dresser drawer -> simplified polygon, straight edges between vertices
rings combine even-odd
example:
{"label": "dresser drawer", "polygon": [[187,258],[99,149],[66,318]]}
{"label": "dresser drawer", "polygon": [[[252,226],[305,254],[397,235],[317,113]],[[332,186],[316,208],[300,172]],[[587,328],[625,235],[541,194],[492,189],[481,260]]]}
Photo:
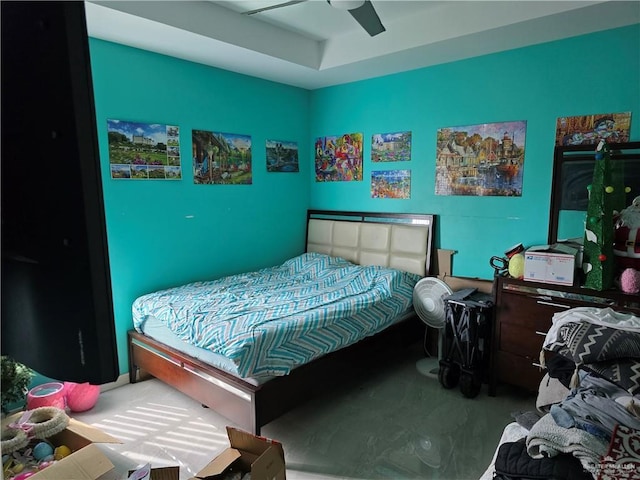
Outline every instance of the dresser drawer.
{"label": "dresser drawer", "polygon": [[498,350],[508,352],[523,357],[527,358],[533,361],[537,361],[543,344],[544,338],[543,331],[539,334],[527,327],[516,324],[504,322],[497,325],[500,330],[500,333]]}
{"label": "dresser drawer", "polygon": [[562,304],[557,304],[547,300],[524,295],[508,293],[503,293],[496,308],[496,313],[499,323],[505,323],[522,326],[533,332],[538,331],[546,333],[552,324],[552,318],[555,313],[565,310],[571,306],[563,308]]}
{"label": "dresser drawer", "polygon": [[628,310],[634,313],[640,312],[637,297],[609,290],[601,292],[574,286],[563,286],[519,280],[503,276],[497,276],[494,285],[496,296],[494,308],[494,321],[491,348],[491,364],[489,386],[489,394],[495,397],[496,387],[499,382],[522,387],[532,392],[536,392],[545,372],[533,363],[538,364],[545,335],[551,327],[554,314],[576,307],[594,306],[601,308],[608,306],[616,310]]}
{"label": "dresser drawer", "polygon": [[521,387],[529,391],[534,392],[538,390],[541,381],[545,373],[538,367],[533,365],[534,361],[538,363],[537,359],[534,360],[503,351],[497,351],[495,364],[496,372],[501,381],[505,383]]}

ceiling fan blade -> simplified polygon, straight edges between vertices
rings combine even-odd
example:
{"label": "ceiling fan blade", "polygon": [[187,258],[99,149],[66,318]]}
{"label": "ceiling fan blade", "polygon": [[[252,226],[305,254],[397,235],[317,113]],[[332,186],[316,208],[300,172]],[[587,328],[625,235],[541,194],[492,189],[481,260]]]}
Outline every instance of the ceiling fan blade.
{"label": "ceiling fan blade", "polygon": [[309,0],[293,0],[274,5],[264,7],[248,11],[242,13],[245,15],[251,15],[271,10],[280,8],[297,4],[302,3]]}
{"label": "ceiling fan blade", "polygon": [[372,37],[386,31],[385,27],[383,26],[377,13],[373,5],[369,0],[365,0],[363,5],[355,9],[349,10],[349,12],[353,17]]}

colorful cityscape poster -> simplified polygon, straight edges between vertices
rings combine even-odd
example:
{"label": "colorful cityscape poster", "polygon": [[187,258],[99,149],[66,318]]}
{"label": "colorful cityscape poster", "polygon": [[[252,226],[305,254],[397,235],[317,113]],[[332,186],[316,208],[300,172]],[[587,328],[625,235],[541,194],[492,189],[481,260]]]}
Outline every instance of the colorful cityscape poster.
{"label": "colorful cityscape poster", "polygon": [[162,124],[155,124],[107,119],[110,170],[112,179],[127,179],[148,180],[152,179],[171,180],[182,180],[180,150],[179,127]]}
{"label": "colorful cityscape poster", "polygon": [[266,152],[267,172],[299,172],[299,167],[298,146],[296,142],[275,140],[266,140]]}
{"label": "colorful cityscape poster", "polygon": [[559,117],[556,122],[556,145],[562,146],[573,145],[582,145],[597,144],[600,140],[604,140],[609,143],[620,143],[629,141],[631,121],[631,112],[598,114],[567,117]]}
{"label": "colorful cityscape poster", "polygon": [[403,132],[375,134],[372,136],[371,153],[371,158],[372,162],[386,162],[407,161],[411,161],[411,147],[412,133],[410,132]]}
{"label": "colorful cityscape poster", "polygon": [[234,185],[245,184],[252,184],[252,165],[251,136],[247,135],[226,133],[198,130],[192,130],[192,145],[194,180],[194,184],[230,184]]}
{"label": "colorful cityscape poster", "polygon": [[383,171],[372,171],[371,176],[371,198],[383,198],[406,199],[410,199],[411,183],[411,170],[385,170]]}
{"label": "colorful cityscape poster", "polygon": [[315,176],[316,182],[351,181],[362,181],[363,177],[363,133],[351,133],[338,136],[317,137],[315,144]]}
{"label": "colorful cityscape poster", "polygon": [[521,196],[525,153],[526,121],[513,121],[507,122],[443,128],[437,130],[436,163],[436,177],[435,194],[440,195],[495,196]]}

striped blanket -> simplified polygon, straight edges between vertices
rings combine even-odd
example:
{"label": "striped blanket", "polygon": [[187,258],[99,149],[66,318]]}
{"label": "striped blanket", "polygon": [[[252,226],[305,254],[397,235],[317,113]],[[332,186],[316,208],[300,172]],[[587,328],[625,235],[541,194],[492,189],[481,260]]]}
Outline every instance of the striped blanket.
{"label": "striped blanket", "polygon": [[182,340],[224,356],[233,361],[242,377],[265,375],[286,375],[295,367],[383,330],[411,308],[413,288],[420,276],[380,266],[358,266],[343,259],[316,253],[305,253],[274,267],[226,277],[212,281],[193,283],[144,295],[135,300],[132,308],[134,327],[139,331],[147,316],[151,315],[162,321]]}

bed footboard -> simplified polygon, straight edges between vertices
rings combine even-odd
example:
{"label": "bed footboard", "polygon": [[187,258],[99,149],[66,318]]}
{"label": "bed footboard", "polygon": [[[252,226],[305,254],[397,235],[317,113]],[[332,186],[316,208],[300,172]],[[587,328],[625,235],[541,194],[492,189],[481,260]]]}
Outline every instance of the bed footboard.
{"label": "bed footboard", "polygon": [[256,390],[261,389],[225,373],[135,331],[130,331],[128,335],[130,380],[133,384],[137,381],[139,370],[144,371],[231,420],[246,430],[259,434],[260,426],[258,422],[256,406]]}
{"label": "bed footboard", "polygon": [[133,330],[128,333],[130,383],[136,383],[140,371],[146,372],[227,418],[243,429],[259,435],[261,427],[310,399],[323,395],[342,385],[351,384],[362,374],[368,375],[388,363],[388,355],[422,339],[424,324],[412,317],[356,344],[329,354],[293,370],[289,375],[275,378],[261,385],[256,386],[167,346]]}

